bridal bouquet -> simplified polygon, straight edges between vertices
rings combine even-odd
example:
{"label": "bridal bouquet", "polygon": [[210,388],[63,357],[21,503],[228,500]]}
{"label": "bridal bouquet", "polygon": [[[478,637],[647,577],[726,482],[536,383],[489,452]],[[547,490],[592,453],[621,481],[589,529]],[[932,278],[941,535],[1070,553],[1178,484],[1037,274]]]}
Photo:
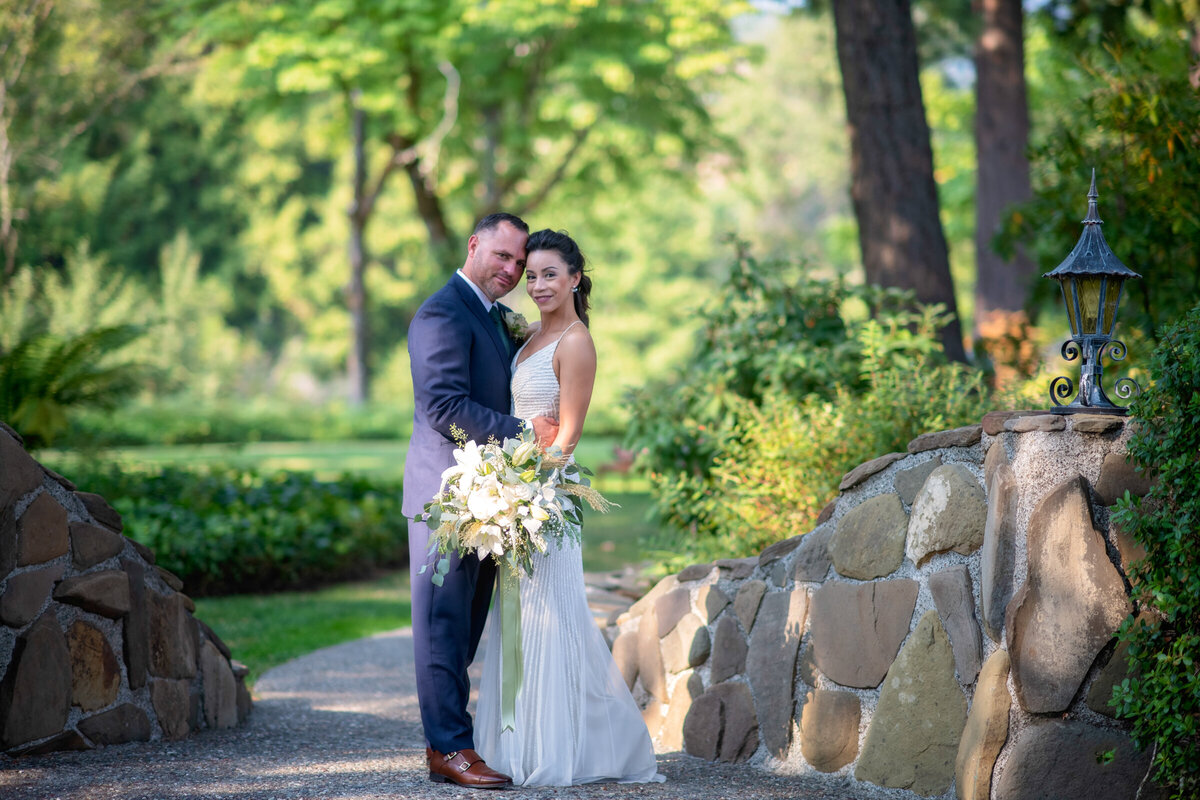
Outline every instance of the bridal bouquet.
{"label": "bridal bouquet", "polygon": [[578,499],[586,500],[595,510],[606,511],[612,506],[595,490],[590,487],[587,470],[555,451],[543,452],[528,429],[517,438],[498,443],[493,439],[481,446],[466,439],[465,433],[454,425],[452,433],[461,446],[453,452],[456,463],[442,473],[443,489],[425,508],[423,519],[431,529],[430,552],[439,554],[431,581],[440,586],[449,568],[449,552],[463,554],[474,551],[482,559],[489,556],[516,576],[518,569],[531,576],[533,552],[546,553],[549,537],[560,540],[565,536],[578,537],[581,520]]}
{"label": "bridal bouquet", "polygon": [[492,440],[481,446],[467,439],[465,433],[455,426],[450,430],[460,447],[454,451],[455,464],[442,473],[443,489],[426,507],[422,518],[430,527],[430,554],[438,554],[431,581],[441,587],[449,570],[449,553],[476,553],[480,559],[490,557],[498,563],[503,665],[501,714],[503,730],[510,730],[515,724],[515,698],[521,683],[523,667],[520,636],[519,574],[533,575],[533,552],[546,553],[550,539],[579,538],[581,518],[578,500],[586,500],[595,510],[606,511],[613,506],[589,485],[588,471],[554,449],[548,453],[539,447],[530,429],[524,430],[518,439]]}

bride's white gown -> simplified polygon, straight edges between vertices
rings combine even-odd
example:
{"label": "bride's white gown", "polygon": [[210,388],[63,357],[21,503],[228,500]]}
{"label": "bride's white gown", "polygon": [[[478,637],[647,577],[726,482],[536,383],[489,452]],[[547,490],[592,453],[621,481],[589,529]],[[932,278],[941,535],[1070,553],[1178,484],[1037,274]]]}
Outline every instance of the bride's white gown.
{"label": "bride's white gown", "polygon": [[[561,549],[552,542],[546,554],[533,556],[534,575],[520,577],[521,623],[524,671],[522,686],[516,700],[515,730],[500,733],[501,667],[500,605],[494,601],[487,624],[486,643],[475,725],[476,750],[493,769],[509,774],[518,785],[567,785],[610,780],[625,782],[661,781],[647,727],[587,606],[579,542],[565,540]],[[559,385],[551,364],[558,341],[541,349],[515,367],[512,384],[514,415],[527,419],[541,415],[558,417]]]}

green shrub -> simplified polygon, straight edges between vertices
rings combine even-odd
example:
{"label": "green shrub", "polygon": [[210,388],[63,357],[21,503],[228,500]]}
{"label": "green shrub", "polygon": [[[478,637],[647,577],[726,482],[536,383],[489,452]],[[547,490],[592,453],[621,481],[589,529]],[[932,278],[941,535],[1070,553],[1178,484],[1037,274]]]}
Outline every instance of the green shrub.
{"label": "green shrub", "polygon": [[[857,465],[888,452],[904,451],[908,441],[923,433],[977,422],[988,409],[983,375],[958,364],[941,363],[933,352],[887,350],[899,331],[885,335],[877,322],[869,321],[859,331],[867,387],[860,396],[843,386],[832,401],[811,396],[798,401],[786,395],[771,396],[758,406],[749,405],[738,416],[736,434],[730,438],[727,452],[717,457],[713,472],[721,491],[719,526],[725,540],[713,553],[697,553],[705,557],[718,557],[718,552],[756,552],[773,542],[811,530],[823,505],[836,496],[841,476]],[[928,314],[911,335],[924,341],[936,341],[937,319]]]}
{"label": "green shrub", "polygon": [[909,293],[804,277],[800,265],[760,264],[742,254],[706,311],[706,323],[695,355],[682,370],[632,395],[629,444],[641,451],[639,464],[648,471],[659,517],[666,525],[659,541],[647,543],[672,565],[708,558],[745,555],[772,541],[804,531],[823,504],[834,495],[840,475],[858,463],[902,446],[917,433],[978,421],[985,404],[982,380],[962,366],[945,364],[936,335],[948,320],[939,307],[916,309]]}
{"label": "green shrub", "polygon": [[182,578],[189,594],[200,596],[309,587],[316,584],[366,575],[376,568],[404,565],[407,559],[407,523],[401,512],[401,487],[349,476],[326,482],[303,473],[283,472],[267,475],[225,468],[197,471],[169,467],[149,472],[123,472],[111,467],[72,477],[82,488],[102,494],[122,514],[126,534],[155,551],[157,563]]}
{"label": "green shrub", "polygon": [[1196,467],[1200,444],[1200,309],[1198,305],[1176,324],[1167,328],[1151,357],[1152,386],[1132,402],[1131,411],[1139,423],[1129,443],[1129,456],[1140,470],[1156,475],[1156,481],[1146,497],[1120,500],[1112,520],[1146,548],[1146,556],[1129,569],[1134,601],[1141,609],[1153,609],[1156,622],[1143,625],[1127,619],[1118,636],[1129,645],[1130,676],[1115,689],[1112,704],[1120,716],[1133,721],[1133,738],[1140,748],[1153,748],[1157,780],[1172,789],[1174,798],[1200,798],[1200,642],[1200,472]]}

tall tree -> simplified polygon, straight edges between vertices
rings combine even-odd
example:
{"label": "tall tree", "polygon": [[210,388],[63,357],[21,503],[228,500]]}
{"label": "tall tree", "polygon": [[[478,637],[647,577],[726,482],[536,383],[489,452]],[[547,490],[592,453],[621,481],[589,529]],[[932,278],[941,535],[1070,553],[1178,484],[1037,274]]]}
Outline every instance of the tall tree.
{"label": "tall tree", "polygon": [[21,226],[29,217],[29,190],[41,179],[59,174],[65,152],[104,115],[154,77],[189,67],[191,36],[172,37],[166,46],[160,46],[161,14],[133,0],[99,3],[82,0],[17,0],[0,6],[0,262],[0,285],[8,279],[16,269]]}
{"label": "tall tree", "polygon": [[1030,128],[1024,65],[1023,10],[1021,0],[974,0],[981,24],[975,46],[976,90],[975,137],[977,151],[976,222],[975,234],[977,273],[974,316],[976,334],[994,315],[1022,311],[1028,298],[1030,281],[1037,269],[1034,263],[1020,247],[1008,259],[995,252],[991,242],[1004,223],[1008,206],[1026,201],[1032,196],[1029,163],[1026,153]]}
{"label": "tall tree", "polygon": [[919,302],[943,304],[956,318],[940,334],[947,357],[963,362],[965,358],[944,233],[941,225],[930,138],[920,86],[916,38],[909,0],[841,0],[832,4],[851,146],[852,199],[858,223],[864,270],[868,282],[915,290]]}
{"label": "tall tree", "polygon": [[276,96],[303,100],[340,94],[354,159],[354,197],[349,213],[351,271],[346,297],[354,333],[348,367],[352,402],[368,397],[367,265],[371,262],[368,227],[392,176],[402,172],[427,233],[431,262],[444,272],[456,267],[464,231],[479,216],[499,209],[532,214],[550,197],[572,185],[598,192],[635,180],[646,158],[682,167],[714,137],[701,97],[705,77],[726,67],[734,51],[728,22],[746,7],[744,3],[615,0],[601,4],[559,0],[496,0],[483,4],[461,0],[332,0],[315,5],[305,0],[285,0],[258,8],[231,0],[219,4],[202,24],[212,37],[243,52],[248,84],[267,85]]}

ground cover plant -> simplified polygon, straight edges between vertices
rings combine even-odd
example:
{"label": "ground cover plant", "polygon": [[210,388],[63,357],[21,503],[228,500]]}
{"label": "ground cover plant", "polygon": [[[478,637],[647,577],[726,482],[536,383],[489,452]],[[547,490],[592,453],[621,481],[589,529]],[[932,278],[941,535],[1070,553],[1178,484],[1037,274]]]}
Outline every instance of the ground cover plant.
{"label": "ground cover plant", "polygon": [[1120,630],[1119,639],[1128,644],[1130,676],[1115,688],[1112,702],[1120,716],[1132,721],[1134,741],[1142,748],[1153,748],[1157,780],[1171,790],[1173,798],[1200,798],[1200,634],[1200,474],[1195,467],[1200,445],[1200,309],[1199,305],[1162,333],[1161,341],[1151,357],[1150,369],[1154,382],[1130,407],[1139,424],[1129,444],[1130,459],[1141,469],[1157,477],[1146,497],[1119,500],[1113,520],[1145,548],[1146,556],[1130,568],[1133,601],[1151,617],[1143,624],[1131,617]]}

